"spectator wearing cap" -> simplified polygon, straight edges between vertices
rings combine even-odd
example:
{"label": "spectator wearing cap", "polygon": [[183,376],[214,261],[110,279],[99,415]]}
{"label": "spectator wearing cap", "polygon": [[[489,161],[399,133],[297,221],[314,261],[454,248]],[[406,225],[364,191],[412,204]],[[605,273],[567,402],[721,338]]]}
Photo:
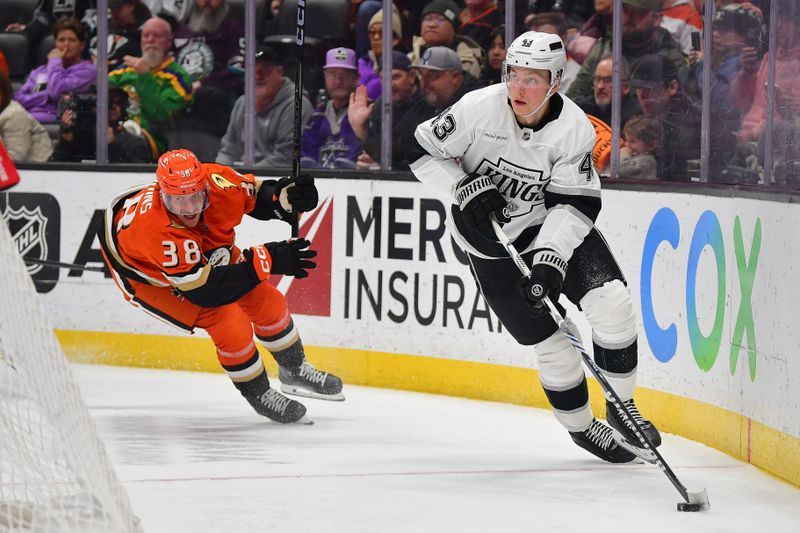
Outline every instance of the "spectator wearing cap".
{"label": "spectator wearing cap", "polygon": [[[359,59],[358,66],[360,77],[360,84],[366,87],[367,95],[370,100],[376,100],[381,94],[381,82],[379,73],[380,69],[383,43],[382,38],[383,10],[379,10],[369,21],[368,34],[371,49]],[[399,44],[402,36],[402,26],[399,11],[394,7],[392,19],[393,38],[392,43],[393,48]]]}
{"label": "spectator wearing cap", "polygon": [[[284,75],[284,69],[275,51],[268,46],[259,46],[255,59],[255,166],[287,167],[291,165],[294,128],[294,103],[295,83]],[[244,95],[238,98],[234,106],[228,126],[215,161],[220,164],[231,165],[241,163],[244,157],[245,135],[244,129],[246,109]],[[313,109],[308,99],[304,97],[302,104],[302,123],[305,124],[311,116]]]}
{"label": "spectator wearing cap", "polygon": [[413,38],[412,43],[412,50],[409,55],[412,64],[418,64],[426,50],[431,47],[440,46],[448,47],[457,53],[464,71],[475,77],[480,77],[483,68],[484,58],[484,52],[480,45],[469,36],[456,34],[460,27],[460,8],[451,0],[434,0],[423,8],[420,26],[420,35]]}
{"label": "spectator wearing cap", "polygon": [[[357,2],[351,2],[351,4],[359,3],[356,14],[355,31],[356,37],[355,50],[358,57],[363,57],[370,48],[370,42],[368,36],[369,27],[372,23],[372,19],[375,14],[382,9],[383,0],[360,0]],[[395,7],[393,2],[393,10]]]}
{"label": "spectator wearing cap", "polygon": [[96,79],[96,67],[83,57],[87,42],[86,30],[83,24],[74,17],[58,20],[54,27],[55,46],[48,54],[47,63],[31,71],[24,84],[19,88],[14,97],[39,123],[54,122],[58,120],[57,106],[60,97],[70,92],[89,92]]}
{"label": "spectator wearing cap", "polygon": [[[111,71],[119,67],[123,63],[124,55],[141,56],[141,28],[146,21],[152,17],[151,10],[140,0],[108,0],[108,7],[110,12],[108,42],[108,70]],[[96,63],[97,45],[97,36],[92,36],[90,47],[92,58]]]}
{"label": "spectator wearing cap", "polygon": [[491,43],[490,41],[495,29],[499,26],[503,24],[503,15],[493,0],[464,0],[464,7],[459,16],[460,23],[459,34],[470,37],[481,46],[484,50],[488,50]]}
{"label": "spectator wearing cap", "polygon": [[[639,61],[645,56],[651,54],[659,54],[668,59],[681,80],[686,81],[687,60],[679,44],[671,36],[668,31],[660,27],[662,0],[622,0],[623,4],[622,22],[622,55],[628,63],[632,72],[636,69]],[[573,100],[585,99],[591,96],[594,73],[598,62],[604,55],[611,52],[612,39],[609,33],[599,38],[595,43],[566,95]]]}
{"label": "spectator wearing cap", "polygon": [[340,47],[327,50],[324,68],[324,81],[328,99],[316,109],[307,123],[302,136],[301,151],[301,161],[304,166],[323,168],[355,168],[357,159],[362,150],[362,144],[354,132],[348,119],[348,108],[351,96],[358,86],[359,74],[354,50]]}
{"label": "spectator wearing cap", "polygon": [[[423,100],[417,85],[417,74],[411,67],[410,61],[406,55],[394,50],[392,58],[392,170],[408,170],[405,144],[412,135],[420,117],[411,117],[411,121],[406,119],[409,110]],[[348,117],[354,131],[363,144],[364,152],[358,157],[357,168],[370,168],[380,162],[382,121],[383,115],[380,97],[374,104],[370,104],[364,86],[359,86],[351,97],[348,113]]]}
{"label": "spectator wearing cap", "polygon": [[459,69],[460,61],[458,56],[452,49],[442,46],[430,47],[424,52],[420,61],[412,66],[417,69],[420,80],[420,88],[424,99],[433,110],[436,115],[456,101],[467,92],[481,87],[483,85],[469,73]]}
{"label": "spectator wearing cap", "polygon": [[688,98],[681,88],[677,70],[667,57],[657,54],[649,54],[641,58],[631,73],[630,86],[634,89],[641,108],[644,115],[659,120],[661,125],[661,133],[660,138],[665,140],[658,157],[659,168],[658,177],[663,180],[685,181],[689,179],[686,162],[700,158],[700,123],[702,112]]}

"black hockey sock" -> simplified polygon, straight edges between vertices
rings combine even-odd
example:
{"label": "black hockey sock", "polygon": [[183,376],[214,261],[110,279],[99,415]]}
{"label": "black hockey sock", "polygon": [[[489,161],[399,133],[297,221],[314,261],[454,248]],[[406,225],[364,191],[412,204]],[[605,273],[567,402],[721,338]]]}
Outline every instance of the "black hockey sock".
{"label": "black hockey sock", "polygon": [[260,395],[267,391],[270,387],[269,379],[264,369],[262,368],[261,372],[252,378],[246,381],[233,381],[234,385],[248,401],[256,401]]}
{"label": "black hockey sock", "polygon": [[281,331],[275,335],[269,336],[265,336],[257,335],[257,337],[270,352],[281,367],[292,368],[297,368],[304,362],[305,358],[302,342],[292,320],[290,320],[289,324]]}

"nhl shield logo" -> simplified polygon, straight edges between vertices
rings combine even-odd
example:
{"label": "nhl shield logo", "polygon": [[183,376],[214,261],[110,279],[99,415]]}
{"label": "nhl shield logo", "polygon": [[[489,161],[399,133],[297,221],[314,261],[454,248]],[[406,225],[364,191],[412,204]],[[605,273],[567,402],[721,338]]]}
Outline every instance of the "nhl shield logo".
{"label": "nhl shield logo", "polygon": [[60,222],[61,214],[60,207],[55,197],[46,193],[11,192],[0,195],[0,219],[0,223],[6,223],[9,229],[19,254],[27,260],[27,269],[39,293],[45,293],[54,289],[59,279],[59,269],[42,265],[42,261],[58,261],[60,257]]}
{"label": "nhl shield logo", "polygon": [[[23,206],[18,209],[9,208],[5,213],[5,217],[19,254],[24,257],[46,260],[48,253],[48,246],[45,237],[48,220],[42,213],[40,205],[31,210]],[[27,267],[29,274],[34,275],[42,270],[43,265],[28,263]]]}

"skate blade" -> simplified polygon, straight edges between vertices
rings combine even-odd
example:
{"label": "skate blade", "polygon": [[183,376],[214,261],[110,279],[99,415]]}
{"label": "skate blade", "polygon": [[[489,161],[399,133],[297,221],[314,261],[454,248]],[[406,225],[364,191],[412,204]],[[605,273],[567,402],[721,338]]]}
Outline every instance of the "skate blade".
{"label": "skate blade", "polygon": [[331,401],[344,401],[345,399],[343,393],[331,394],[330,395],[322,394],[299,387],[281,384],[281,393],[302,397]]}
{"label": "skate blade", "polygon": [[642,460],[651,464],[656,464],[656,456],[652,451],[633,445],[626,439],[617,430],[612,427],[613,436],[616,443]]}
{"label": "skate blade", "polygon": [[286,425],[313,425],[314,421],[305,415],[296,421],[288,424]]}

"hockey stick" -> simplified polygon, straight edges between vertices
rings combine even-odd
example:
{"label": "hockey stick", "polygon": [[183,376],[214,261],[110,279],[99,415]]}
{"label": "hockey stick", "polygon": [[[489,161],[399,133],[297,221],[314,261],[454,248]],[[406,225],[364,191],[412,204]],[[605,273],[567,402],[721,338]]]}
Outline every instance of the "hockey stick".
{"label": "hockey stick", "polygon": [[[602,373],[599,367],[585,349],[578,338],[569,329],[565,321],[549,297],[545,297],[543,301],[546,305],[551,316],[561,330],[580,354],[584,362],[601,386],[605,397],[611,403],[622,413],[628,426],[633,428],[634,432],[644,448],[652,454],[653,458],[652,462],[660,468],[678,491],[685,501],[677,504],[678,511],[706,511],[711,508],[705,488],[697,492],[689,492],[677,477],[648,437],[641,428]],[[522,274],[528,279],[531,274],[530,269],[493,216],[491,220],[496,235]]]}
{"label": "hockey stick", "polygon": [[[303,67],[305,31],[305,0],[298,0],[297,5],[296,36],[296,59],[294,105],[293,146],[293,154],[292,177],[297,178],[300,174],[300,153],[302,118],[302,101]],[[299,213],[293,208],[291,216],[291,234],[292,238],[297,238],[299,233]]]}
{"label": "hockey stick", "polygon": [[35,258],[25,257],[23,258],[26,263],[40,265],[57,268],[68,269],[74,269],[97,272],[105,272],[105,267],[95,267],[70,263],[66,263],[57,261],[46,260]]}

